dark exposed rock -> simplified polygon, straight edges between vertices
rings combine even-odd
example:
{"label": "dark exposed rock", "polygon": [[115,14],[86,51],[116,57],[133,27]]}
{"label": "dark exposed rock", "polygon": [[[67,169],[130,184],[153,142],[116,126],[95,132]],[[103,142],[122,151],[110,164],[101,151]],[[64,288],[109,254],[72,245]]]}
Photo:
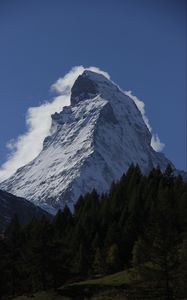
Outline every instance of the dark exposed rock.
{"label": "dark exposed rock", "polygon": [[92,80],[84,75],[84,72],[83,75],[78,76],[71,90],[71,105],[76,105],[77,103],[77,102],[90,98],[90,94],[92,95],[97,94],[97,84]]}
{"label": "dark exposed rock", "polygon": [[17,197],[16,196],[2,190],[0,190],[0,231],[1,231],[6,228],[6,227],[9,223],[10,222],[12,217],[16,214],[18,217],[21,224],[25,224],[29,222],[34,217],[38,218],[43,216],[44,215],[48,217],[52,216],[37,206],[28,201],[23,198]]}

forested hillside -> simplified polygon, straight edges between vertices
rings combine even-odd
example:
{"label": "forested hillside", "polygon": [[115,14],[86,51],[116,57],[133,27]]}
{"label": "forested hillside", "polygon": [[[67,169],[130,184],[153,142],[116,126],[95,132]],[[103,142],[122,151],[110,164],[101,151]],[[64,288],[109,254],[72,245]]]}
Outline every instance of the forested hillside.
{"label": "forested hillside", "polygon": [[159,168],[153,169],[147,176],[143,176],[138,166],[131,165],[129,169],[118,182],[113,183],[108,194],[98,195],[95,190],[79,198],[73,213],[66,206],[64,211],[59,211],[52,221],[44,217],[40,220],[34,219],[26,226],[21,226],[16,215],[0,240],[0,287],[1,295],[14,295],[33,292],[52,288],[56,289],[66,283],[88,278],[97,275],[109,274],[132,268],[134,273],[134,282],[143,289],[151,291],[159,290],[164,299],[184,298],[187,292],[187,185],[180,176],[174,177],[170,165],[162,175]]}
{"label": "forested hillside", "polygon": [[48,213],[44,210],[23,198],[19,197],[16,196],[5,191],[0,189],[0,232],[4,230],[10,222],[12,218],[15,214],[19,217],[19,220],[21,224],[26,224],[31,221],[33,217],[39,218],[43,216],[44,215],[50,218],[50,214]]}

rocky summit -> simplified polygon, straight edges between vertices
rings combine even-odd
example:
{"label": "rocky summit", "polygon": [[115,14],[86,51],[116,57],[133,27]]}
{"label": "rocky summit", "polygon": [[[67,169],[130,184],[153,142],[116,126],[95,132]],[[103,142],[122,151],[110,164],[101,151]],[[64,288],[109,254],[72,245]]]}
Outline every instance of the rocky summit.
{"label": "rocky summit", "polygon": [[71,105],[63,108],[62,112],[53,114],[50,133],[45,139],[43,143],[43,148],[39,155],[32,161],[23,167],[17,170],[15,174],[1,184],[0,187],[3,189],[25,198],[46,209],[55,208],[55,209],[62,208],[67,204],[72,210],[75,203],[80,195],[90,191],[94,188],[99,192],[106,192],[109,188],[112,182],[120,178],[123,173],[128,169],[131,164],[138,164],[142,172],[145,174],[154,167],[159,166],[163,171],[169,163],[174,167],[168,159],[161,153],[155,152],[151,146],[151,134],[145,123],[139,110],[133,100],[128,96],[114,83],[102,75],[88,70],[77,78],[72,88],[71,95]]}

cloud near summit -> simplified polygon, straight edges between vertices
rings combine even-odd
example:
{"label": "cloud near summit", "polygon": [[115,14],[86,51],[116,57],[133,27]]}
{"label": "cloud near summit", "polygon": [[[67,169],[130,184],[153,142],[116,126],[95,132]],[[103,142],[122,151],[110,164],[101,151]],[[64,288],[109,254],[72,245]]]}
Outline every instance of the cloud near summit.
{"label": "cloud near summit", "polygon": [[[64,106],[70,105],[70,94],[71,88],[74,82],[79,75],[83,73],[85,69],[97,72],[101,74],[110,79],[109,74],[103,71],[96,67],[85,68],[82,66],[76,66],[71,69],[63,78],[60,78],[51,86],[51,90],[61,94],[54,98],[50,101],[46,101],[41,105],[37,107],[30,107],[27,111],[26,118],[27,132],[24,134],[19,136],[14,140],[7,143],[7,148],[9,153],[7,157],[7,161],[0,167],[0,181],[4,180],[11,176],[15,171],[26,164],[30,162],[39,154],[42,149],[43,141],[48,134],[50,129],[51,123],[51,115],[56,112],[60,112]],[[137,106],[141,112],[145,122],[148,127],[150,131],[152,131],[151,127],[149,123],[148,119],[145,114],[144,103],[136,97],[130,92],[126,92],[135,102]],[[153,135],[151,144],[153,148],[157,151],[161,151],[164,145],[160,141],[158,135]]]}
{"label": "cloud near summit", "polygon": [[44,138],[49,134],[51,123],[51,115],[56,112],[60,112],[63,107],[70,104],[70,94],[71,88],[74,82],[79,75],[82,74],[85,69],[88,69],[102,74],[109,79],[108,73],[102,71],[98,68],[94,67],[85,68],[82,66],[76,66],[71,69],[63,78],[59,78],[51,87],[52,90],[60,94],[60,95],[54,98],[50,101],[46,101],[41,105],[37,107],[31,107],[27,109],[26,119],[27,131],[25,134],[18,136],[15,140],[7,142],[7,146],[8,152],[7,160],[0,168],[0,181],[4,180],[11,176],[17,169],[23,166],[31,161],[39,154],[42,149],[43,143]]}
{"label": "cloud near summit", "polygon": [[152,133],[152,128],[149,121],[148,117],[146,116],[145,109],[145,105],[143,101],[139,99],[131,93],[133,92],[131,91],[126,91],[125,94],[127,95],[133,100],[140,111],[142,115],[144,121],[149,130],[152,134],[151,145],[154,150],[158,152],[162,151],[164,149],[165,145],[165,144],[161,142],[157,134]]}

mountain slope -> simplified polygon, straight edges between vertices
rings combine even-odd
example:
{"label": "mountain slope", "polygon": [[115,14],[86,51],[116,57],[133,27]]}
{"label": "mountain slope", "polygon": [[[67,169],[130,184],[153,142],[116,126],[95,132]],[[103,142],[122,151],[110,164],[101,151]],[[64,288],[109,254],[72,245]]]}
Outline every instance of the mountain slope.
{"label": "mountain slope", "polygon": [[19,220],[22,224],[25,224],[29,222],[34,217],[40,217],[44,215],[48,216],[49,218],[49,214],[47,212],[36,206],[30,202],[22,198],[18,197],[4,191],[0,190],[0,230],[4,229],[7,226],[11,219],[15,214],[18,216]]}
{"label": "mountain slope", "polygon": [[105,192],[109,187],[112,181],[116,180],[127,170],[131,163],[138,163],[143,173],[147,173],[154,166],[160,165],[161,169],[164,170],[169,162],[162,153],[155,152],[151,146],[151,134],[145,124],[141,114],[132,99],[119,89],[120,88],[102,75],[89,71],[85,71],[77,79],[72,87],[71,100],[71,105],[64,107],[61,113],[55,113],[52,117],[52,122],[50,134],[44,141],[42,152],[32,162],[21,168],[12,176],[0,185],[0,187],[15,194],[26,198],[42,206],[46,204],[58,208],[63,208],[66,203],[71,209],[79,196],[95,188],[100,192]]}

